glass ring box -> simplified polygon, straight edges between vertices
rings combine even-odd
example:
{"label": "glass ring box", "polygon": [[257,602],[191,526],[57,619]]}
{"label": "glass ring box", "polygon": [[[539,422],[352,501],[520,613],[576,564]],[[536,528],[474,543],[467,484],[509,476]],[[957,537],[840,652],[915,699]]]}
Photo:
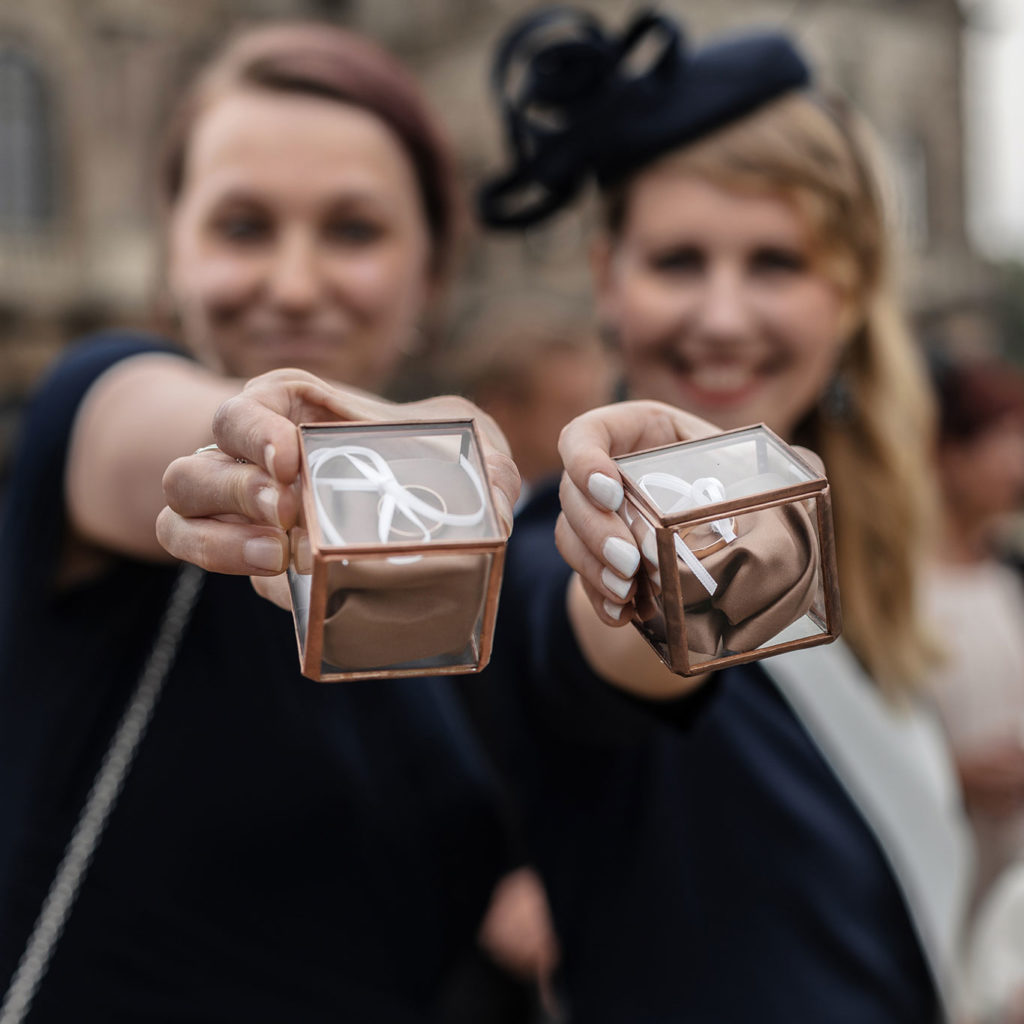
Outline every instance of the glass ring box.
{"label": "glass ring box", "polygon": [[288,572],[302,673],[322,681],[477,672],[485,666],[490,655],[506,542],[492,504],[487,472],[473,420],[300,425],[302,525],[292,531],[292,561]]}
{"label": "glass ring box", "polygon": [[842,631],[829,486],[826,477],[765,426],[757,425],[710,437],[620,456],[616,460],[622,475],[625,498],[621,512],[642,553],[633,622],[668,667],[677,674],[689,676],[799,648],[830,642]]}

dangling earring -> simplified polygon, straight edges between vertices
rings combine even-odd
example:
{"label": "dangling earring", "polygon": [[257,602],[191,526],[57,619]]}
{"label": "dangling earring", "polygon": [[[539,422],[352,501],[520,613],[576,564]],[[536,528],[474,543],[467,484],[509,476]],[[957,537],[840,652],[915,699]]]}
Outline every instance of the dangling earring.
{"label": "dangling earring", "polygon": [[848,374],[842,367],[838,367],[826,385],[819,402],[819,409],[824,418],[831,422],[839,424],[849,422],[853,417],[854,409],[853,392]]}

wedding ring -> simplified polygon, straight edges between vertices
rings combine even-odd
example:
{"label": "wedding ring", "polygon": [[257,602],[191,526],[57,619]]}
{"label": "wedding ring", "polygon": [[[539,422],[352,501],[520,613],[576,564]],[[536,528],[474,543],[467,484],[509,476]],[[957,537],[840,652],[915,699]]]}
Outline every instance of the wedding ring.
{"label": "wedding ring", "polygon": [[[197,455],[209,451],[222,451],[216,443],[213,443],[196,449],[193,455]],[[248,464],[248,460],[236,457],[234,461],[240,464]]]}
{"label": "wedding ring", "polygon": [[[438,511],[447,516],[448,508],[443,496],[437,491],[425,485],[417,484],[411,484],[404,487],[407,492],[418,491],[424,492],[435,499],[438,504]],[[399,537],[416,537],[420,535],[418,531],[412,531],[394,526],[393,521],[389,532]],[[437,520],[425,527],[428,534],[433,534],[442,526],[441,520]],[[378,501],[376,513],[380,516],[384,500],[383,496]],[[397,512],[407,518],[403,510],[399,508]]]}

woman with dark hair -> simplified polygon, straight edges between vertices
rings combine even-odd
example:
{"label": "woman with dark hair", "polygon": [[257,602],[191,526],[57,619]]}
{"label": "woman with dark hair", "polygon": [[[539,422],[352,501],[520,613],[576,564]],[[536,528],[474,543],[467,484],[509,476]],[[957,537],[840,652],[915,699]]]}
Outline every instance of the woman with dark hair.
{"label": "woman with dark hair", "polygon": [[[275,475],[297,472],[293,430],[245,457],[214,450],[211,424],[218,406],[269,396],[297,420],[479,418],[498,509],[509,523],[519,483],[499,432],[470,403],[447,398],[398,407],[366,393],[387,387],[443,287],[459,218],[448,147],[408,72],[373,44],[333,26],[288,24],[257,28],[230,42],[193,84],[175,121],[165,169],[167,288],[181,326],[180,347],[145,336],[105,334],[78,344],[45,381],[22,423],[0,538],[0,990],[7,991],[2,1020],[69,1021],[414,1022],[428,1019],[449,966],[472,940],[504,857],[503,832],[488,772],[448,680],[401,679],[328,686],[300,676],[291,615],[257,597],[246,579],[181,571],[158,543],[154,530],[167,463],[186,453],[261,522],[238,551],[250,570],[280,571],[289,556],[284,524],[295,518],[296,493],[275,487]],[[163,691],[127,778],[121,737],[145,722],[161,665],[169,665]],[[112,768],[80,812],[107,749]],[[114,730],[128,705],[127,732]]]}

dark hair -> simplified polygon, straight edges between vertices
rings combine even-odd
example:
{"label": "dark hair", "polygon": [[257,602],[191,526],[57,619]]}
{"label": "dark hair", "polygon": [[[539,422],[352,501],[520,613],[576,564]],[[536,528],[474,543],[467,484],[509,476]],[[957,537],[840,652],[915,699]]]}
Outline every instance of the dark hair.
{"label": "dark hair", "polygon": [[936,385],[939,407],[939,444],[968,442],[988,431],[1008,417],[1015,417],[1024,422],[1024,376],[1019,369],[1001,360],[987,359],[982,361],[946,364],[938,367],[935,372]]}
{"label": "dark hair", "polygon": [[227,42],[204,67],[176,109],[165,140],[160,178],[162,196],[169,205],[177,201],[183,186],[191,137],[201,113],[219,96],[241,87],[285,93],[316,96],[355,106],[374,114],[392,130],[412,161],[433,246],[432,271],[440,277],[450,266],[461,216],[451,146],[412,76],[393,56],[365,38],[333,25],[297,22],[271,24],[244,31]]}

